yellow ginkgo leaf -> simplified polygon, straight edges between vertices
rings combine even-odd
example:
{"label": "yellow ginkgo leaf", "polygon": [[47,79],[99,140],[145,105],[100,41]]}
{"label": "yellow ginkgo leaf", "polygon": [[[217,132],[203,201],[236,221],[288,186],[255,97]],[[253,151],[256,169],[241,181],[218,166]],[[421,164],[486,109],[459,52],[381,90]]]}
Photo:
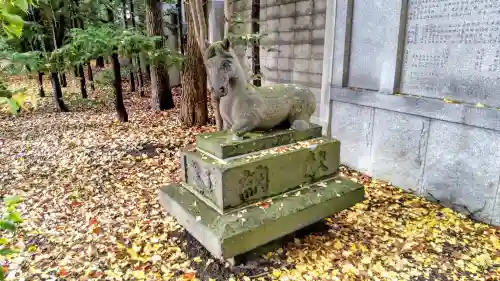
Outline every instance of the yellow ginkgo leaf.
{"label": "yellow ginkgo leaf", "polygon": [[366,264],[370,264],[371,262],[371,257],[369,256],[365,256],[361,259],[361,263]]}
{"label": "yellow ginkgo leaf", "polygon": [[466,271],[473,273],[477,273],[478,269],[479,268],[475,265],[470,263],[468,263],[466,267]]}
{"label": "yellow ginkgo leaf", "polygon": [[142,261],[144,262],[149,260],[149,258],[148,257],[140,256],[134,248],[134,247],[130,248],[127,248],[127,252],[131,257],[133,260]]}
{"label": "yellow ginkgo leaf", "polygon": [[446,98],[443,98],[443,101],[447,103],[453,104],[457,104],[458,102],[454,100]]}

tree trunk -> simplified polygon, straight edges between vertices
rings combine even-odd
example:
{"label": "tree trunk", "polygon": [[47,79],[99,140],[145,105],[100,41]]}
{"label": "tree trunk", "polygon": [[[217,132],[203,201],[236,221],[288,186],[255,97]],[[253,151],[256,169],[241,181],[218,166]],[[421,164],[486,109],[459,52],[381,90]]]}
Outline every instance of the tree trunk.
{"label": "tree trunk", "polygon": [[53,92],[53,96],[57,110],[61,112],[67,112],[69,111],[62,99],[62,92],[58,74],[53,72],[52,74],[51,72],[51,81]]}
{"label": "tree trunk", "polygon": [[97,58],[96,61],[96,67],[102,68],[106,66],[105,65],[104,57],[101,56]]}
{"label": "tree trunk", "polygon": [[149,62],[146,64],[146,73],[149,81],[151,81],[151,68]]}
{"label": "tree trunk", "polygon": [[125,108],[123,98],[121,79],[120,66],[119,57],[118,59],[118,54],[114,53],[111,57],[114,76],[115,103],[115,107],[118,119],[121,122],[127,122],[128,120],[128,115]]}
{"label": "tree trunk", "polygon": [[87,68],[88,78],[90,82],[91,91],[95,91],[94,81],[93,76],[93,74],[90,62],[88,63],[87,64]]}
{"label": "tree trunk", "polygon": [[61,87],[66,88],[67,86],[67,80],[66,76],[64,72],[63,72],[61,73],[60,74],[60,83]]}
{"label": "tree trunk", "polygon": [[178,43],[179,49],[182,54],[184,54],[184,48],[183,31],[182,26],[183,28],[182,21],[182,0],[177,0],[176,7],[177,12],[176,16],[177,24],[177,29]]}
{"label": "tree trunk", "polygon": [[[141,73],[145,71],[146,76],[145,78],[143,74],[143,80],[141,84],[144,86],[144,81],[146,80],[151,81],[151,76],[149,63],[150,63],[146,53],[145,52],[141,52],[138,54],[139,58],[139,66],[141,70]],[[139,20],[139,22],[144,23],[142,24],[146,23],[146,15],[145,11],[144,13],[140,13],[138,14]]]}
{"label": "tree trunk", "polygon": [[[152,108],[157,111],[170,109],[174,107],[173,99],[169,83],[168,70],[165,64],[160,64],[152,60],[150,64],[152,99]],[[162,36],[162,15],[158,0],[146,0],[146,19],[147,31],[149,36]],[[164,40],[158,43],[164,45]],[[164,46],[156,46],[160,48]]]}
{"label": "tree trunk", "polygon": [[81,94],[83,99],[87,99],[88,97],[87,91],[86,88],[86,79],[84,73],[83,65],[79,65],[77,68],[78,76],[78,78],[80,82],[80,86]]}
{"label": "tree trunk", "polygon": [[45,97],[45,94],[43,84],[43,74],[42,72],[38,72],[37,83],[38,83],[39,91],[39,97]]}
{"label": "tree trunk", "polygon": [[[131,92],[135,92],[136,91],[136,87],[134,75],[133,71],[131,70],[129,73],[130,90]],[[132,67],[133,63],[132,58],[129,59],[129,63]]]}
{"label": "tree trunk", "polygon": [[[135,80],[134,73],[131,69],[129,72],[129,76],[130,90],[131,92],[135,92],[136,90]],[[123,14],[124,24],[125,28],[128,28],[128,22],[126,16],[126,1],[128,0],[122,0],[122,4]],[[129,63],[130,67],[133,67],[133,61],[132,57],[133,56],[129,57]]]}
{"label": "tree trunk", "polygon": [[[254,77],[253,82],[254,86],[261,87],[260,68],[260,49],[258,39],[253,43],[252,50],[252,69]],[[260,0],[252,0],[252,10],[251,14],[252,22],[252,33],[255,34],[259,33],[260,25],[259,27],[260,9]]]}
{"label": "tree trunk", "polygon": [[[65,22],[65,17],[60,15],[59,20],[59,28],[56,27],[56,23],[55,18],[51,20],[52,35],[53,41],[53,47],[48,51],[53,51],[58,49],[62,44],[64,38]],[[57,74],[61,77],[59,78],[58,76],[57,82],[58,88],[63,87],[67,87],[67,81],[66,76],[64,72]]]}
{"label": "tree trunk", "polygon": [[[139,55],[135,55],[135,61],[134,61],[138,67],[137,74],[137,78],[138,86],[140,93],[140,97],[144,97],[145,96],[144,91],[144,81],[143,74],[141,68],[141,58]],[[131,18],[132,27],[135,29],[136,28],[135,13],[134,0],[130,0],[129,3]]]}
{"label": "tree trunk", "polygon": [[145,97],[145,96],[144,87],[145,89],[144,83],[144,79],[143,74],[140,68],[140,64],[141,64],[140,60],[140,56],[137,56],[136,59],[137,59],[137,63],[139,66],[138,76],[137,79],[139,84],[140,96],[141,97]]}
{"label": "tree trunk", "polygon": [[197,40],[193,27],[194,23],[191,13],[186,13],[187,15],[189,29],[187,39],[186,56],[182,78],[182,91],[180,113],[180,118],[182,123],[187,126],[198,126],[205,125],[208,119],[207,96],[207,76],[202,55]]}

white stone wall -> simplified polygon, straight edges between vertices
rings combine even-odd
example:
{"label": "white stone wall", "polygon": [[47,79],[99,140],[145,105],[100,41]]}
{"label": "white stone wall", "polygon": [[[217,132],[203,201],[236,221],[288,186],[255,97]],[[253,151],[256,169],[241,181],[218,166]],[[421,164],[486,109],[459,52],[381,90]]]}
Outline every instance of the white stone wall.
{"label": "white stone wall", "polygon": [[[323,109],[329,106],[331,110],[330,122],[331,136],[341,141],[341,162],[378,179],[390,181],[397,186],[421,196],[439,200],[441,205],[452,208],[483,222],[500,225],[500,112],[500,69],[498,65],[500,49],[497,41],[500,23],[489,18],[500,9],[500,2],[455,1],[451,0],[436,1],[350,0],[334,0],[328,3],[328,19],[326,45]],[[451,6],[457,6],[452,14],[446,11]],[[456,101],[451,103],[444,98]]]}
{"label": "white stone wall", "polygon": [[[170,9],[175,9],[175,5],[173,4],[162,3],[162,7],[164,15],[163,16],[163,31],[166,37],[166,43],[169,48],[173,50],[179,50],[178,42],[177,29],[171,26],[176,26],[176,23],[174,23],[172,17],[168,15],[167,11],[172,10]],[[170,86],[178,86],[181,82],[181,78],[180,71],[179,67],[170,67],[168,71],[169,73],[169,82]]]}
{"label": "white stone wall", "polygon": [[[263,85],[269,85],[277,83],[290,83],[307,86],[316,94],[317,104],[316,117],[319,113],[320,94],[322,74],[322,66],[325,26],[326,0],[260,0],[260,31],[267,34],[261,43],[260,58],[261,70],[263,77]],[[244,18],[250,19],[251,13],[251,0],[237,0],[235,4],[235,12]],[[246,53],[241,49],[239,53],[247,69],[251,71],[251,50],[247,49]],[[242,26],[238,32],[251,32],[251,23],[249,22],[246,26]]]}

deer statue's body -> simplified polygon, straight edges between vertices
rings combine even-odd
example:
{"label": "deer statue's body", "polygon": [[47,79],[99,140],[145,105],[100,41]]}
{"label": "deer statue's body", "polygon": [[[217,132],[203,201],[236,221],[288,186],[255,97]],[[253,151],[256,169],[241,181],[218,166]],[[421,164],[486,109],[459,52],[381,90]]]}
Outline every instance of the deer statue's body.
{"label": "deer statue's body", "polygon": [[247,82],[245,73],[238,59],[230,46],[229,41],[226,39],[221,42],[216,42],[210,45],[205,51],[205,56],[208,60],[208,70],[212,87],[212,94],[214,98],[221,99],[219,108],[223,123],[223,129],[232,131],[234,140],[240,140],[245,133],[255,130],[268,130],[288,122],[291,128],[297,130],[304,130],[310,128],[310,117],[314,113],[316,105],[315,96],[309,89],[289,84],[281,84],[265,87],[254,87]]}

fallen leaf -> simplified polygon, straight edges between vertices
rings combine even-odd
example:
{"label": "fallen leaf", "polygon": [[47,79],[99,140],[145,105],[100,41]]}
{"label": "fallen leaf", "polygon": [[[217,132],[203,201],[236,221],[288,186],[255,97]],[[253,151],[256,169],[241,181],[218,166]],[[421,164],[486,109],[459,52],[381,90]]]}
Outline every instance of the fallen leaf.
{"label": "fallen leaf", "polygon": [[90,219],[88,225],[89,227],[97,224],[98,223],[96,219],[95,218],[91,218],[93,219]]}
{"label": "fallen leaf", "polygon": [[69,273],[64,269],[66,268],[63,267],[59,268],[59,273],[58,271],[59,276],[64,277],[69,275]]}
{"label": "fallen leaf", "polygon": [[269,202],[258,202],[260,203],[256,203],[256,207],[257,206],[263,209],[268,209],[270,205]]}
{"label": "fallen leaf", "polygon": [[[209,258],[209,253],[201,247],[191,250],[185,229],[159,204],[157,191],[160,186],[181,181],[179,149],[193,144],[198,133],[215,131],[213,125],[190,128],[180,124],[179,107],[159,113],[151,112],[149,99],[129,91],[128,79],[123,79],[125,104],[130,115],[129,123],[116,122],[113,107],[113,90],[107,86],[98,86],[89,96],[88,101],[104,100],[103,106],[91,107],[70,103],[70,113],[54,113],[52,97],[40,98],[40,110],[16,118],[0,115],[0,155],[9,168],[0,170],[0,196],[21,195],[25,200],[17,210],[25,220],[13,240],[0,242],[13,247],[22,238],[25,250],[8,258],[9,273],[13,280],[172,280],[182,280],[185,273],[188,280],[229,279],[246,280],[245,276],[253,280],[340,280],[430,280],[445,276],[451,279],[460,276],[469,280],[483,280],[500,261],[499,228],[470,220],[465,216],[379,180],[344,166],[338,168],[340,177],[363,184],[365,199],[350,208],[323,219],[324,227],[267,255],[266,266],[239,269],[237,273],[223,262]],[[78,80],[72,81],[64,91],[64,101],[81,103]],[[280,201],[276,207],[269,201],[258,207],[266,210],[284,208],[287,197],[304,195],[297,189],[276,197]],[[232,218],[244,226],[253,216],[255,210],[251,207],[251,216],[243,210]],[[321,142],[308,140],[288,147],[288,151],[305,149]],[[173,88],[174,104],[181,104],[182,93],[178,88]],[[29,89],[37,93],[37,83],[34,79]],[[216,160],[213,165],[227,165],[228,161]],[[319,200],[321,193],[316,191],[311,200]],[[45,87],[50,90],[50,82],[44,74]],[[11,82],[16,87],[28,78]],[[193,217],[201,221],[203,213],[196,213]],[[209,105],[209,119],[213,121],[213,111]],[[201,202],[190,205],[199,211]],[[343,196],[343,190],[339,190],[332,196]],[[196,256],[203,257],[203,261],[195,263]],[[145,94],[151,92],[148,81]],[[274,151],[283,154],[285,148]],[[251,161],[263,155],[247,159]]]}
{"label": "fallen leaf", "polygon": [[187,272],[186,274],[185,272],[183,276],[184,280],[194,280],[196,276],[196,273],[194,272]]}

